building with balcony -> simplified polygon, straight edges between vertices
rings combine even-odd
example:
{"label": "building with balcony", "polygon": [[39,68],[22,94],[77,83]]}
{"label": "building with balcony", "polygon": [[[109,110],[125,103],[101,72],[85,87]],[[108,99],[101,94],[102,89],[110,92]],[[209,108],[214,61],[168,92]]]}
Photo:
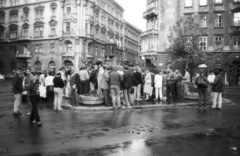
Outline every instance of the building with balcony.
{"label": "building with balcony", "polygon": [[[147,20],[147,24],[149,23],[149,19],[155,18],[158,19],[158,26],[156,31],[158,31],[157,50],[157,54],[152,52],[154,51],[148,46],[153,47],[155,42],[152,38],[151,40],[146,37],[150,32],[150,36],[154,36],[152,32],[151,34],[148,26],[148,30],[142,33],[142,48],[141,55],[148,59],[149,55],[157,56],[157,57],[154,63],[154,59],[149,60],[156,66],[162,66],[166,69],[166,65],[172,61],[167,57],[168,55],[165,51],[166,47],[169,45],[168,40],[169,31],[169,27],[174,25],[177,20],[181,17],[188,16],[192,16],[199,23],[199,27],[203,30],[204,34],[200,39],[201,45],[201,50],[207,52],[207,58],[204,59],[210,70],[211,69],[216,69],[225,70],[226,75],[226,82],[229,82],[230,85],[240,85],[240,58],[239,60],[240,52],[240,48],[239,44],[240,36],[240,0],[170,0],[166,1],[162,0],[158,0],[158,8],[159,10],[157,18],[153,12],[151,11],[147,11],[143,13],[143,17]],[[154,2],[154,0],[147,0],[147,10],[154,8],[157,2]],[[146,16],[148,12],[150,15]]]}
{"label": "building with balcony", "polygon": [[[134,51],[126,52],[124,42],[126,37],[125,32],[125,27],[129,27],[128,22],[124,21],[123,18],[124,9],[114,0],[32,0],[16,0],[12,1],[0,0],[0,73],[11,73],[16,67],[31,68],[35,71],[40,71],[48,69],[54,71],[63,66],[70,66],[74,68],[79,68],[84,60],[88,57],[94,58],[95,60],[107,58],[111,56],[116,58],[116,63],[119,63],[127,57],[132,56],[130,60],[135,61],[138,57],[139,48],[135,48]],[[134,44],[139,45],[139,40],[134,40]],[[140,32],[136,31],[137,35],[140,36]]]}

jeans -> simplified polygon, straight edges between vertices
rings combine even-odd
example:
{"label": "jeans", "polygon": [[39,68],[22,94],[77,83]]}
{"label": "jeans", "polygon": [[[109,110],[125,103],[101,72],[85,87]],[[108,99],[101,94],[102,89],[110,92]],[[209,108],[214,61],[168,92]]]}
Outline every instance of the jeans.
{"label": "jeans", "polygon": [[162,89],[163,88],[155,88],[155,98],[158,99],[158,98],[162,99],[163,98]]}
{"label": "jeans", "polygon": [[120,91],[120,86],[114,85],[113,85],[110,87],[112,98],[113,107],[121,107]]}
{"label": "jeans", "polygon": [[137,101],[141,100],[140,96],[141,98],[141,84],[140,84],[136,86],[134,86],[134,88],[133,101],[137,100]]}
{"label": "jeans", "polygon": [[32,109],[30,117],[30,122],[34,121],[35,120],[37,121],[35,122],[40,122],[40,119],[38,111],[38,106],[40,98],[38,95],[30,95],[30,100],[32,105]]}
{"label": "jeans", "polygon": [[73,89],[72,87],[71,92],[71,103],[74,107],[75,106],[79,105],[79,97],[77,91],[77,89]]}
{"label": "jeans", "polygon": [[17,107],[21,104],[22,98],[22,94],[14,94],[14,105],[13,112],[15,113],[19,112],[19,108]]}
{"label": "jeans", "polygon": [[133,105],[133,103],[130,91],[132,89],[125,89],[123,90],[124,94],[124,98],[127,106],[128,108],[129,106]]}
{"label": "jeans", "polygon": [[198,88],[198,92],[199,96],[198,101],[198,106],[200,107],[202,104],[202,99],[203,101],[203,107],[205,107],[206,106],[207,94],[208,89],[206,88]]}
{"label": "jeans", "polygon": [[[222,93],[220,92],[213,92],[213,104],[212,108],[216,108],[216,107],[219,108],[223,107],[222,106]],[[218,101],[218,107],[217,107],[217,99]]]}
{"label": "jeans", "polygon": [[81,80],[79,85],[78,88],[78,94],[82,95],[83,94],[87,94],[89,92],[90,86],[89,81],[87,80]]}
{"label": "jeans", "polygon": [[53,86],[47,86],[46,89],[47,93],[45,94],[47,94],[47,98],[49,102],[53,102],[54,98],[54,91],[52,90]]}
{"label": "jeans", "polygon": [[54,110],[62,110],[61,105],[63,93],[63,89],[61,88],[54,88]]}

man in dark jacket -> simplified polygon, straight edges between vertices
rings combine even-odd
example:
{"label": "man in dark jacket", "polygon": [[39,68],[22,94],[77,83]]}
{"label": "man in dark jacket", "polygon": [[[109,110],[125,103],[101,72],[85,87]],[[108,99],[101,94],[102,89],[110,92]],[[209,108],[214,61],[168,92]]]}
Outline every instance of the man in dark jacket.
{"label": "man in dark jacket", "polygon": [[[224,84],[224,80],[222,76],[220,75],[219,71],[215,71],[214,74],[215,74],[215,78],[213,83],[210,85],[214,86],[212,87],[213,95],[213,102],[212,109],[216,109],[221,110],[222,106],[222,95]],[[217,104],[217,98],[218,100],[218,107]]]}
{"label": "man in dark jacket", "polygon": [[[209,83],[206,77],[205,78],[203,71],[197,78],[196,76],[195,84],[197,85],[199,97],[198,98],[198,107],[196,108],[201,109],[201,105],[202,107],[202,109],[207,109],[206,102],[207,98],[207,94],[208,86]],[[203,106],[202,103],[202,98],[203,100]]]}
{"label": "man in dark jacket", "polygon": [[78,101],[79,97],[77,92],[77,88],[80,84],[80,77],[78,73],[78,70],[77,70],[73,73],[72,74],[70,80],[71,92],[72,90],[71,95],[71,104],[75,106],[79,104],[79,99]]}
{"label": "man in dark jacket", "polygon": [[130,105],[133,105],[133,101],[131,95],[131,89],[133,85],[133,73],[130,71],[129,71],[128,67],[125,67],[125,73],[123,75],[123,88],[124,96],[127,107],[127,108],[131,108],[132,106]]}
{"label": "man in dark jacket", "polygon": [[14,98],[14,102],[13,115],[15,116],[19,116],[22,114],[19,111],[19,110],[18,106],[20,105],[22,100],[23,84],[23,80],[21,76],[22,71],[21,71],[20,67],[19,70],[18,68],[13,78],[12,86],[13,88]]}
{"label": "man in dark jacket", "polygon": [[141,97],[141,86],[143,83],[141,71],[141,68],[137,68],[136,70],[137,71],[133,73],[134,81],[133,80],[134,89],[133,102],[134,100],[138,101],[142,100]]}

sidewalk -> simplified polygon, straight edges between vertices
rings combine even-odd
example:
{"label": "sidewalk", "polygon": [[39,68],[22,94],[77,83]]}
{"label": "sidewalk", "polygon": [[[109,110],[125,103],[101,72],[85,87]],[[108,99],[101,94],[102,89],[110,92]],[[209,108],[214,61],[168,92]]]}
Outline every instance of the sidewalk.
{"label": "sidewalk", "polygon": [[[135,102],[131,109],[127,109],[124,105],[121,109],[122,110],[141,109],[157,109],[170,108],[189,107],[193,107],[197,105],[197,100],[191,100],[181,99],[175,104],[166,104],[166,102],[150,101],[139,101]],[[113,110],[112,106],[106,106],[102,105],[92,106],[84,105],[74,106],[70,105],[70,100],[68,99],[63,99],[62,104],[62,108],[75,111],[109,111]],[[223,106],[228,106],[233,105],[230,99],[223,99]],[[210,106],[209,107],[210,109]]]}

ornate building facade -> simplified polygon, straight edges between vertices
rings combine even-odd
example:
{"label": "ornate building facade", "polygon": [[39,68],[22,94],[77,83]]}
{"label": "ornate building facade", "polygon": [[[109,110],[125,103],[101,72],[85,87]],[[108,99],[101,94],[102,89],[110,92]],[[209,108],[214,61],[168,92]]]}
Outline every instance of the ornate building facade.
{"label": "ornate building facade", "polygon": [[[25,69],[30,67],[35,71],[40,71],[48,69],[53,70],[57,70],[63,66],[69,66],[78,68],[82,65],[82,61],[87,58],[96,59],[104,59],[110,57],[115,57],[117,63],[125,59],[135,61],[139,58],[138,54],[139,48],[134,48],[129,51],[128,44],[125,44],[128,31],[125,35],[125,29],[133,29],[128,23],[123,20],[124,9],[117,3],[113,0],[26,0],[0,0],[0,73],[10,73],[18,66],[19,66]],[[136,33],[139,38],[134,38],[134,43],[139,47],[140,41],[140,37],[141,31],[137,29]]]}
{"label": "ornate building facade", "polygon": [[[158,19],[158,27],[156,31],[158,36],[157,46],[158,45],[156,53],[150,53],[152,52],[150,48],[146,49],[142,48],[141,55],[146,57],[148,59],[156,66],[163,66],[165,69],[167,64],[171,62],[167,56],[164,50],[168,44],[169,27],[175,24],[175,23],[180,17],[189,16],[193,16],[195,20],[199,23],[199,27],[204,30],[204,35],[200,38],[201,50],[207,52],[207,58],[204,59],[209,69],[216,69],[224,70],[226,74],[226,78],[230,85],[240,85],[240,58],[239,60],[240,52],[239,40],[240,38],[240,15],[240,0],[155,0],[147,0],[148,10],[142,14],[148,20],[154,18]],[[145,42],[145,35],[148,31],[142,33],[142,47],[148,47],[155,42]],[[152,3],[158,4],[158,6],[154,5]],[[152,10],[156,9],[156,13]],[[155,56],[155,60],[151,58]],[[147,36],[153,36],[152,34]],[[144,15],[147,14],[148,16]]]}

